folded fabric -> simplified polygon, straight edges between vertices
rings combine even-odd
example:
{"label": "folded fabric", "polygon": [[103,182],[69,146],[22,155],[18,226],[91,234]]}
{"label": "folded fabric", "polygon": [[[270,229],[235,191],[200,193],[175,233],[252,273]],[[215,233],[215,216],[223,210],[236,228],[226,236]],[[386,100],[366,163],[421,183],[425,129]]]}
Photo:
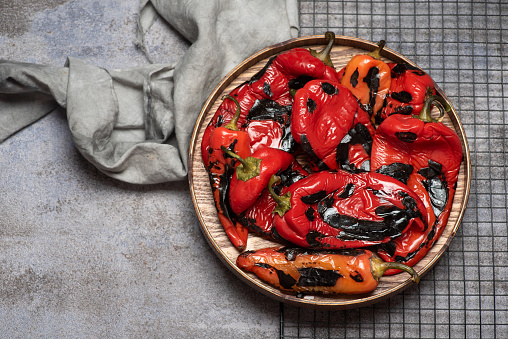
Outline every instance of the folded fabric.
{"label": "folded fabric", "polygon": [[126,182],[145,184],[181,180],[187,177],[188,148],[196,119],[207,97],[222,78],[236,65],[250,55],[267,46],[298,36],[298,9],[296,0],[261,0],[253,1],[231,0],[142,0],[138,27],[138,45],[143,48],[143,35],[159,14],[192,44],[176,65],[153,64],[127,69],[107,70],[70,57],[64,67],[54,67],[10,61],[0,61],[0,142],[60,106],[66,109],[69,126],[75,145],[80,152],[101,171],[110,176]]}

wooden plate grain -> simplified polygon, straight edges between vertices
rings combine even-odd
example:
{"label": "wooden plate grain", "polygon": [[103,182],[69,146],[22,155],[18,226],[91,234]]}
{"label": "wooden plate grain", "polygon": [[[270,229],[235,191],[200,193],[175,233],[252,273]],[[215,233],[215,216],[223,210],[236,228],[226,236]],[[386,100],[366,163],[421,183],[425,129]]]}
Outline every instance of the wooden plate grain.
{"label": "wooden plate grain", "polygon": [[[322,49],[326,43],[324,36],[308,36],[294,39],[265,48],[242,62],[223,79],[208,98],[197,120],[191,141],[189,157],[189,181],[192,198],[204,235],[212,248],[223,262],[230,269],[242,280],[255,289],[277,300],[297,306],[331,310],[361,307],[381,301],[401,292],[413,284],[407,274],[381,277],[379,286],[369,294],[352,296],[344,295],[329,296],[311,295],[300,298],[293,293],[280,291],[263,282],[254,275],[240,270],[235,263],[239,252],[231,244],[218,219],[207,174],[201,159],[200,147],[203,133],[221,102],[220,98],[251,77],[264,66],[270,57],[296,47]],[[463,161],[461,166],[452,208],[448,223],[442,235],[425,258],[414,267],[422,276],[437,262],[449,245],[460,225],[467,204],[471,178],[470,155],[465,134],[457,113],[442,90],[438,88],[439,93],[451,104],[452,110],[443,121],[446,125],[455,130],[462,142]],[[375,43],[351,37],[336,36],[331,56],[334,65],[338,70],[345,66],[352,56],[372,51],[377,47]],[[275,245],[277,244],[251,234],[249,234],[247,251]],[[388,48],[384,48],[382,54],[385,61],[406,62],[416,66],[413,62]]]}

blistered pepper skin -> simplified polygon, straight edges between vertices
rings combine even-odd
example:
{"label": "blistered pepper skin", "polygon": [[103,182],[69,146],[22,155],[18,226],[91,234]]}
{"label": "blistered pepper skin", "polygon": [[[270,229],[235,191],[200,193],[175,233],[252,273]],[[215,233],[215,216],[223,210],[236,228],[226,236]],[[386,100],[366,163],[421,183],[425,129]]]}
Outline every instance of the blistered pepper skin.
{"label": "blistered pepper skin", "polygon": [[[238,256],[236,262],[238,267],[246,271],[254,273],[262,280],[279,289],[299,293],[340,294],[364,294],[372,291],[379,285],[379,279],[387,268],[371,251],[361,249],[340,251],[308,251],[300,249],[279,247],[261,249],[256,251],[247,251]],[[407,268],[413,276],[413,280],[417,282],[419,278],[415,271]]]}
{"label": "blistered pepper skin", "polygon": [[328,170],[343,169],[353,171],[370,171],[370,155],[372,143],[372,136],[375,131],[370,121],[370,117],[360,106],[350,90],[337,81],[314,80],[309,82],[301,89],[296,92],[292,109],[291,122],[291,132],[295,141],[302,145],[303,150],[307,152],[312,163],[320,170]]}
{"label": "blistered pepper skin", "polygon": [[385,103],[385,99],[389,91],[391,83],[391,70],[387,63],[381,60],[379,54],[384,45],[384,41],[382,41],[377,49],[369,54],[362,54],[356,55],[350,59],[344,70],[340,72],[341,82],[343,85],[350,89],[353,94],[364,107],[371,117],[373,122],[377,114],[382,111]]}
{"label": "blistered pepper skin", "polygon": [[[395,114],[388,117],[378,128],[374,137],[371,166],[372,170],[394,176],[406,183],[421,198],[427,210],[429,228],[425,230],[419,230],[411,229],[399,238],[391,241],[387,244],[380,247],[378,253],[385,261],[397,261],[412,266],[422,259],[441,235],[447,223],[452,206],[459,171],[463,156],[461,142],[456,133],[440,122],[425,122],[417,118],[405,115]],[[391,274],[396,272],[386,272]]]}
{"label": "blistered pepper skin", "polygon": [[278,234],[293,244],[306,248],[321,249],[333,249],[356,248],[387,242],[394,238],[398,237],[411,227],[423,230],[427,227],[426,221],[427,217],[425,208],[419,197],[405,185],[390,177],[381,174],[368,172],[355,174],[340,170],[335,172],[323,171],[314,173],[290,186],[287,193],[289,198],[279,197],[277,199],[288,201],[290,207],[286,212],[275,215],[275,224]]}

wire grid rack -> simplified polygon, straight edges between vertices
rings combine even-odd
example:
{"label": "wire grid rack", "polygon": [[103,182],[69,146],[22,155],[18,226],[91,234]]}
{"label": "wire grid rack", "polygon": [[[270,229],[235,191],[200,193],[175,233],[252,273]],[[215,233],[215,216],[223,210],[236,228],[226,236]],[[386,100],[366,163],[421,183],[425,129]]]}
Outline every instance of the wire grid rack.
{"label": "wire grid rack", "polygon": [[301,36],[322,34],[329,29],[340,35],[356,37],[376,42],[384,38],[388,47],[406,56],[430,74],[437,84],[442,88],[458,111],[468,139],[472,161],[472,185],[467,209],[460,228],[449,248],[432,270],[422,278],[421,283],[386,301],[364,308],[342,311],[317,311],[280,304],[280,338],[508,338],[508,225],[507,198],[508,140],[506,136],[508,125],[508,82],[508,29],[508,1],[491,1],[427,0],[315,1],[299,0]]}

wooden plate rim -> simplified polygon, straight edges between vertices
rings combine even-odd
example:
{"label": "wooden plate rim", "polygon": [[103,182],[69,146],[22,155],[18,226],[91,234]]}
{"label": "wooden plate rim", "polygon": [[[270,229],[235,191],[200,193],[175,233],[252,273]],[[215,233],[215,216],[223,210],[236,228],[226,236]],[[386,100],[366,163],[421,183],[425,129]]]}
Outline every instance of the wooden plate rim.
{"label": "wooden plate rim", "polygon": [[[325,45],[327,42],[323,35],[317,35],[296,38],[267,47],[252,55],[246,59],[229,72],[215,88],[206,101],[196,121],[190,144],[188,162],[189,175],[188,177],[190,190],[194,207],[200,223],[201,229],[207,241],[224,264],[252,288],[276,300],[300,307],[308,307],[316,309],[335,310],[361,307],[376,303],[401,292],[413,284],[409,278],[395,286],[377,294],[364,296],[358,295],[356,299],[341,301],[330,299],[316,301],[312,299],[301,299],[272,287],[268,287],[258,279],[254,279],[235,265],[214,240],[199,210],[194,187],[194,166],[193,162],[194,152],[198,142],[197,137],[204,121],[213,104],[221,93],[243,72],[264,59],[292,48],[316,45]],[[422,276],[430,270],[446,251],[460,226],[468,201],[471,183],[471,164],[470,153],[466,135],[455,108],[442,90],[437,86],[438,93],[446,99],[452,108],[449,116],[462,143],[464,157],[463,161],[464,175],[464,196],[461,202],[458,216],[447,240],[433,257],[419,272]],[[374,50],[378,45],[373,42],[358,38],[346,36],[335,36],[335,46],[342,46],[358,48],[368,51]],[[380,55],[396,62],[405,62],[418,67],[415,63],[398,53],[385,47]]]}

